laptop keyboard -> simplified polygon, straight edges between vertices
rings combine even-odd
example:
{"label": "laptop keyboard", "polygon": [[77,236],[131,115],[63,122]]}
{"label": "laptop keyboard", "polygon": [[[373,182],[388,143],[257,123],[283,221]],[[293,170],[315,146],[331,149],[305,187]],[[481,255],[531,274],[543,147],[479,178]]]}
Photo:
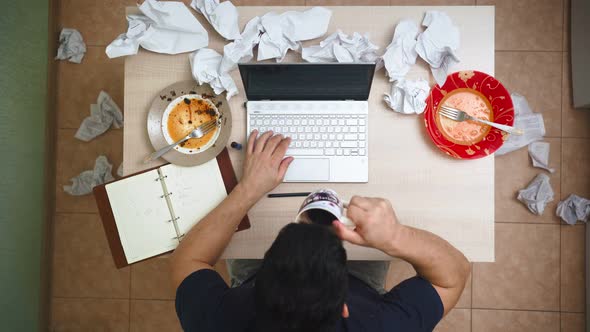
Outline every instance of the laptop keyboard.
{"label": "laptop keyboard", "polygon": [[344,115],[302,114],[298,115],[288,114],[250,114],[250,130],[256,129],[261,133],[271,130],[276,134],[280,134],[293,139],[286,155],[295,156],[365,156],[367,152],[367,115]]}

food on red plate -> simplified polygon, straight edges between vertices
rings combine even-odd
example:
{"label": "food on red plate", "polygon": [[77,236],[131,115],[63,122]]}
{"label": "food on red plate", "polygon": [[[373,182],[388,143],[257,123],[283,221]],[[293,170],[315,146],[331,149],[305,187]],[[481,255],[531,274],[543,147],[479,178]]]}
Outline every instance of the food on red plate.
{"label": "food on red plate", "polygon": [[[492,108],[488,100],[480,92],[470,89],[457,89],[447,94],[440,104],[439,108],[444,105],[450,107],[463,111],[473,117],[484,120],[493,121],[493,115]],[[437,114],[436,120],[437,124],[445,138],[454,143],[464,145],[471,145],[480,141],[487,135],[490,130],[490,126],[473,121],[466,121],[458,122]]]}

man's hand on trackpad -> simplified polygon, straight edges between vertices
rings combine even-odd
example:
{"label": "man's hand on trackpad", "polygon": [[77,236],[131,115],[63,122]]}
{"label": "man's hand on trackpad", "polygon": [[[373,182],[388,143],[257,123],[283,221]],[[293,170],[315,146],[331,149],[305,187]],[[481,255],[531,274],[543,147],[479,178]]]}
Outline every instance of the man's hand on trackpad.
{"label": "man's hand on trackpad", "polygon": [[249,136],[243,170],[243,174],[241,184],[258,199],[281,183],[290,164],[293,160],[293,156],[285,158],[285,154],[291,141],[291,138],[285,138],[281,135],[273,135],[272,131],[267,132],[258,137],[258,131],[254,130]]}

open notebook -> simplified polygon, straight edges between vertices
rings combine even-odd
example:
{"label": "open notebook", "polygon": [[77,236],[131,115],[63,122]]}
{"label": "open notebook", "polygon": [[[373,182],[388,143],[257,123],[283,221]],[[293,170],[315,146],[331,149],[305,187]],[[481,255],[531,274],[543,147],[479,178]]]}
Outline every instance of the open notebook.
{"label": "open notebook", "polygon": [[[193,167],[185,167],[169,164],[121,179],[95,188],[94,191],[116,265],[120,267],[130,264],[173,250],[192,227],[223,200],[235,185],[235,177],[230,163],[231,176],[225,175],[219,157],[204,164]],[[239,229],[250,227],[246,217],[240,225]],[[228,159],[221,162],[230,162],[226,149],[222,153]]]}

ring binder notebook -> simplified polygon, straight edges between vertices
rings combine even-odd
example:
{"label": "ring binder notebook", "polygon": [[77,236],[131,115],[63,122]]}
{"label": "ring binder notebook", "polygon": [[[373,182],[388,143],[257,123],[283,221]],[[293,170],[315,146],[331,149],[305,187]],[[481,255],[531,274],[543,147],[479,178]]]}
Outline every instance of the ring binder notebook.
{"label": "ring binder notebook", "polygon": [[[195,167],[183,167],[169,164],[131,175],[116,181],[95,187],[94,194],[116,266],[120,268],[139,261],[171,251],[176,247],[190,228],[220,203],[237,184],[227,149],[224,149],[216,159]],[[237,232],[251,227],[246,215],[238,227]]]}

